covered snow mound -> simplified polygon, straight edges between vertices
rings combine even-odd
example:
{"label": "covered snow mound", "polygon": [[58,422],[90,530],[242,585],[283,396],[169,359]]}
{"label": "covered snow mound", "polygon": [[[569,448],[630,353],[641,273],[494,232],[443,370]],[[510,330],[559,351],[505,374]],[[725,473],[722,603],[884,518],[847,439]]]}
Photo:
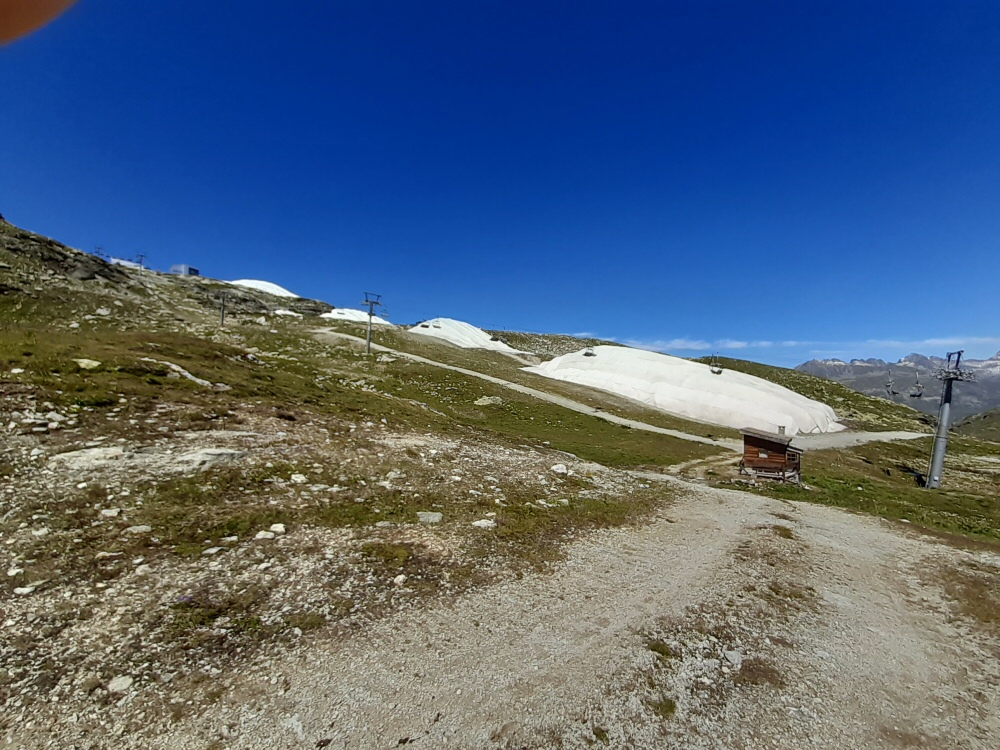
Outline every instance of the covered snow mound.
{"label": "covered snow mound", "polygon": [[[336,320],[343,320],[351,322],[368,322],[368,312],[362,310],[343,308],[336,308],[320,315],[321,318]],[[372,316],[372,323],[378,325],[392,325],[390,322],[377,316]]]}
{"label": "covered snow mound", "polygon": [[543,376],[593,387],[639,401],[666,412],[694,420],[738,429],[748,427],[775,433],[784,426],[786,434],[836,432],[846,428],[837,422],[837,415],[831,407],[760,378],[730,370],[715,375],[707,365],[664,354],[624,347],[598,346],[592,349],[565,355],[539,365],[522,368]]}
{"label": "covered snow mound", "polygon": [[242,279],[229,282],[234,285],[255,289],[278,297],[299,298],[298,295],[278,285],[268,281],[248,279]]}
{"label": "covered snow mound", "polygon": [[409,332],[440,338],[462,348],[471,348],[484,349],[510,353],[523,353],[500,341],[494,341],[488,333],[466,322],[445,318],[436,318],[419,324],[410,329]]}

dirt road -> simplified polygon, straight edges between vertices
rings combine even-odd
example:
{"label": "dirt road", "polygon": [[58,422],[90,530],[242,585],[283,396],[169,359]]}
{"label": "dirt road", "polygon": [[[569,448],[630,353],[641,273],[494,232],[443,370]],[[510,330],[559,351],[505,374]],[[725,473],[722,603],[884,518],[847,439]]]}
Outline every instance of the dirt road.
{"label": "dirt road", "polygon": [[222,702],[165,736],[124,738],[121,747],[202,748],[214,740],[232,748],[386,748],[399,746],[480,748],[625,747],[774,748],[993,748],[1000,725],[1000,637],[965,612],[946,586],[954,572],[973,568],[997,582],[1000,558],[989,552],[963,552],[882,521],[819,506],[781,502],[745,493],[700,487],[667,479],[679,498],[648,526],[598,534],[570,547],[568,558],[552,571],[480,590],[453,603],[386,620],[361,636],[327,642],[318,639],[292,656],[257,661]]}

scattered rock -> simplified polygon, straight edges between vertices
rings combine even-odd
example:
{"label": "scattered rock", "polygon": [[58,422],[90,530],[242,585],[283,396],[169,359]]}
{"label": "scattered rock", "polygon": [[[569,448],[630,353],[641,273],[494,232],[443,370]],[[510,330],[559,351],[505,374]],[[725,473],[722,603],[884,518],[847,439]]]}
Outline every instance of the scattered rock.
{"label": "scattered rock", "polygon": [[26,596],[32,594],[36,590],[34,586],[27,586],[25,587],[20,587],[14,588],[14,594],[21,596]]}
{"label": "scattered rock", "polygon": [[[102,465],[108,462],[120,460],[124,455],[124,450],[120,447],[91,447],[55,455],[50,458],[48,463],[51,468],[63,467],[71,471],[77,472],[86,471]],[[78,489],[86,488],[86,483],[77,484]]]}
{"label": "scattered rock", "polygon": [[108,509],[103,509],[99,512],[103,517],[115,518],[119,516],[121,512],[121,508],[106,508]]}
{"label": "scattered rock", "polygon": [[550,470],[556,474],[566,476],[569,472],[569,471],[565,464],[559,463],[560,464],[553,465]]}
{"label": "scattered rock", "polygon": [[[99,361],[85,358],[79,358],[71,360],[81,369],[86,370],[93,370],[99,368],[103,364]],[[79,327],[77,323],[75,327]],[[73,327],[72,323],[70,327]]]}
{"label": "scattered rock", "polygon": [[502,398],[495,396],[483,396],[474,402],[475,405],[480,406],[499,405],[503,403]]}
{"label": "scattered rock", "polygon": [[137,525],[126,528],[123,533],[132,534],[141,534],[148,533],[152,532],[152,527],[147,525]]}
{"label": "scattered rock", "polygon": [[404,574],[398,574],[393,580],[394,585],[403,585],[407,580],[407,576]]}
{"label": "scattered rock", "polygon": [[110,693],[124,693],[130,689],[134,681],[131,676],[124,675],[116,677],[110,681],[107,688]]}
{"label": "scattered rock", "polygon": [[472,522],[472,526],[483,529],[491,529],[496,528],[496,522],[492,519],[482,519]]}
{"label": "scattered rock", "polygon": [[201,555],[215,555],[224,550],[226,548],[218,546],[214,546],[206,549],[202,551]]}
{"label": "scattered rock", "polygon": [[417,513],[419,523],[430,524],[436,524],[441,522],[443,518],[443,513],[439,512],[430,512],[422,511]]}
{"label": "scattered rock", "polygon": [[254,538],[257,540],[270,540],[275,538],[275,533],[271,531],[262,531],[264,530],[258,532]]}
{"label": "scattered rock", "polygon": [[243,451],[223,448],[204,448],[180,456],[176,460],[176,464],[180,467],[189,467],[194,470],[205,471],[220,466],[231,464],[245,454]]}
{"label": "scattered rock", "polygon": [[276,534],[286,534],[286,528],[285,524],[281,523],[275,523],[270,526],[270,531]]}

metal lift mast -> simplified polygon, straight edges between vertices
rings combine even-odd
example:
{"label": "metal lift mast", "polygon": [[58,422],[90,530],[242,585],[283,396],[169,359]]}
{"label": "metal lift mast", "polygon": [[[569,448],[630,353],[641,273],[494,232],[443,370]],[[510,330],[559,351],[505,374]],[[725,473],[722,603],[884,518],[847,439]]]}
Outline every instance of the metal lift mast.
{"label": "metal lift mast", "polygon": [[946,365],[934,374],[935,378],[943,381],[942,393],[939,411],[938,424],[933,449],[925,487],[929,489],[935,489],[940,488],[948,440],[953,386],[955,381],[971,382],[975,380],[975,373],[961,370],[960,363],[964,350],[947,353],[947,360]]}
{"label": "metal lift mast", "polygon": [[368,292],[365,292],[365,300],[361,303],[368,307],[368,319],[366,345],[366,355],[370,355],[371,351],[372,329],[372,322],[375,308],[383,306],[381,299],[381,295]]}

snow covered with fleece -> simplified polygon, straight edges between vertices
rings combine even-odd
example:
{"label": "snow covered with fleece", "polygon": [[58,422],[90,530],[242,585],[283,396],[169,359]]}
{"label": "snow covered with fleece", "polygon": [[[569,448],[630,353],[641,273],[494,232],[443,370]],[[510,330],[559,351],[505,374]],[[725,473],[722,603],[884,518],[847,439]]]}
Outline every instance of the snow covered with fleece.
{"label": "snow covered with fleece", "polygon": [[594,356],[586,356],[586,350],[562,356],[541,364],[522,369],[547,377],[593,387],[623,396],[675,415],[702,422],[739,429],[748,427],[775,433],[784,426],[786,434],[836,432],[846,428],[837,422],[837,416],[832,407],[760,378],[728,369],[715,375],[707,365],[668,355],[625,347],[598,346],[590,350]]}
{"label": "snow covered with fleece", "polygon": [[[351,322],[357,322],[368,323],[368,311],[346,308],[336,308],[320,315],[319,317],[334,320],[343,320]],[[375,325],[393,325],[390,322],[377,316],[372,316],[372,323]]]}
{"label": "snow covered with fleece", "polygon": [[508,353],[524,353],[500,341],[493,341],[488,333],[466,322],[445,318],[436,318],[419,324],[410,329],[409,332],[443,339],[459,347],[491,350]]}
{"label": "snow covered with fleece", "polygon": [[228,283],[239,286],[258,290],[278,297],[295,298],[300,298],[298,295],[278,285],[268,281],[249,279],[241,279],[228,282]]}

